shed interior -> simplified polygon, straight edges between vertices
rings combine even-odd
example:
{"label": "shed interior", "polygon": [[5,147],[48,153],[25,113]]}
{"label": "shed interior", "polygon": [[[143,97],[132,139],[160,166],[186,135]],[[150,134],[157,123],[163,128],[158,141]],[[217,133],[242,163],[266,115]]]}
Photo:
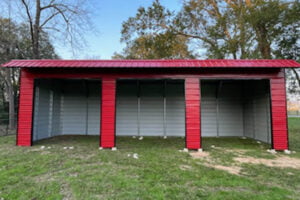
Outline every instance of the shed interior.
{"label": "shed interior", "polygon": [[269,80],[203,80],[201,83],[201,113],[202,137],[219,137],[230,136],[247,137],[262,141],[267,143],[271,143],[270,103]]}
{"label": "shed interior", "polygon": [[101,80],[97,80],[55,79],[39,79],[35,81],[34,117],[33,134],[33,141],[59,135],[99,135],[100,121]]}
{"label": "shed interior", "polygon": [[[269,143],[271,142],[270,113],[270,104],[269,81],[265,80],[201,80],[201,125],[203,137],[243,136]],[[185,136],[185,113],[184,80],[118,80],[117,84],[116,121],[116,136]],[[99,135],[100,129],[101,80],[83,79],[37,79],[35,83],[34,117],[33,136],[33,141],[59,135]]]}

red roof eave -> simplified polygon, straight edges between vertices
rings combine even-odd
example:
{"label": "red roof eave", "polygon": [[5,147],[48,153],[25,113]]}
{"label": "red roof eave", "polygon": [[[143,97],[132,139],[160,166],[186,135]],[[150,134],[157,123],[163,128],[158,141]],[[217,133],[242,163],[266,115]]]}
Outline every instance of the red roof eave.
{"label": "red roof eave", "polygon": [[293,60],[265,60],[261,59],[255,60],[241,60],[219,59],[214,60],[13,60],[9,62],[2,65],[2,67],[38,68],[249,68],[290,68],[296,68],[300,67],[300,64]]}

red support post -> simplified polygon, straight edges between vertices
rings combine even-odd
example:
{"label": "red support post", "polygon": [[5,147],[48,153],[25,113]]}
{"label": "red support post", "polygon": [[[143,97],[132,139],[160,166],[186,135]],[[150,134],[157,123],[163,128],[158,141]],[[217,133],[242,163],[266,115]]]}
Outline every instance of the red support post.
{"label": "red support post", "polygon": [[284,74],[282,77],[270,79],[271,102],[271,106],[272,126],[272,139],[273,149],[278,150],[287,150],[288,148],[288,138],[287,113],[286,96],[285,79]]}
{"label": "red support post", "polygon": [[26,69],[21,69],[20,84],[19,105],[17,132],[17,139],[16,144],[19,146],[31,146],[32,144],[32,130],[33,110],[34,88],[34,76],[28,72],[27,73]]}
{"label": "red support post", "polygon": [[201,98],[200,87],[200,80],[197,78],[186,78],[185,81],[185,96],[186,118],[186,148],[191,149],[200,149],[201,147],[201,133],[200,114],[201,116],[200,109],[200,102]]}
{"label": "red support post", "polygon": [[115,132],[116,110],[116,79],[114,78],[103,78],[102,81],[102,91],[101,112],[101,120],[100,141],[100,147],[107,148],[111,148],[115,147]]}

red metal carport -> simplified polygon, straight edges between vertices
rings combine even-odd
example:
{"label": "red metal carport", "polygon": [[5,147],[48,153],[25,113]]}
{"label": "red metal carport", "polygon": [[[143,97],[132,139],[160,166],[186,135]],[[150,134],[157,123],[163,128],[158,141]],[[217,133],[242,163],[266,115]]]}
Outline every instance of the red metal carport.
{"label": "red metal carport", "polygon": [[227,79],[236,80],[252,80],[261,79],[268,80],[270,85],[272,149],[281,150],[288,149],[288,137],[286,103],[285,74],[284,72],[285,68],[300,67],[300,64],[292,60],[13,60],[3,65],[3,67],[16,67],[21,68],[19,111],[17,137],[17,145],[22,146],[32,146],[34,101],[34,94],[35,80],[40,79],[96,79],[101,80],[101,112],[100,147],[107,148],[115,147],[116,127],[116,88],[117,80],[122,79],[179,79],[184,81],[185,105],[185,126],[186,148],[191,149],[201,149],[201,80]]}

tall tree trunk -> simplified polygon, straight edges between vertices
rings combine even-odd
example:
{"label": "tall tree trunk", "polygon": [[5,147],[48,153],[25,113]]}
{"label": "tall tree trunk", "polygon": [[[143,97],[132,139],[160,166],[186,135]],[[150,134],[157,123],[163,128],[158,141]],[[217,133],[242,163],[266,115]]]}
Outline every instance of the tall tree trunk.
{"label": "tall tree trunk", "polygon": [[6,76],[7,75],[6,79],[7,83],[8,98],[9,104],[9,129],[11,130],[15,128],[15,103],[14,94],[14,90],[12,82],[12,70],[13,69],[9,68],[7,70]]}
{"label": "tall tree trunk", "polygon": [[258,39],[258,45],[262,58],[267,59],[271,59],[271,49],[270,44],[268,40],[267,33],[267,31],[264,25],[260,25],[256,28],[256,32]]}
{"label": "tall tree trunk", "polygon": [[33,27],[33,54],[35,59],[39,59],[40,58],[39,45],[40,28],[40,17],[41,13],[40,0],[36,0],[36,12],[35,19]]}

